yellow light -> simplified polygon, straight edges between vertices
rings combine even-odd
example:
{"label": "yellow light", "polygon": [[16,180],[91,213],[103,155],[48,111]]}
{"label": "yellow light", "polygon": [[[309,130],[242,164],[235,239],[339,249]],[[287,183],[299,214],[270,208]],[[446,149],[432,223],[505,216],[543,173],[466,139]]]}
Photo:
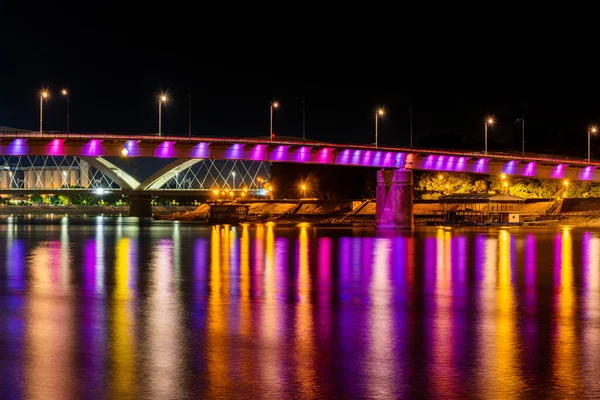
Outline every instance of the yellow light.
{"label": "yellow light", "polygon": [[509,183],[505,182],[502,184],[506,187],[509,185],[507,184]]}
{"label": "yellow light", "polygon": [[68,93],[66,89],[63,89],[62,91],[62,95],[66,96]]}
{"label": "yellow light", "polygon": [[124,147],[121,151],[121,153],[123,156],[127,156],[128,154],[128,150],[125,148]]}
{"label": "yellow light", "polygon": [[233,196],[235,194],[232,192],[230,192],[230,196]]}
{"label": "yellow light", "polygon": [[216,195],[218,195],[218,190],[214,189],[216,190],[213,190],[213,193]]}
{"label": "yellow light", "polygon": [[502,178],[503,180],[506,179],[506,175],[504,174],[502,174]]}
{"label": "yellow light", "polygon": [[43,98],[47,98],[48,96],[49,95],[47,91],[43,91],[41,94]]}
{"label": "yellow light", "polygon": [[243,197],[245,197],[246,193],[244,192],[242,192],[241,195]]}
{"label": "yellow light", "polygon": [[443,175],[441,174],[439,174],[438,177],[439,180],[443,179]]}
{"label": "yellow light", "polygon": [[597,132],[597,128],[596,126],[592,126],[590,130],[592,132],[590,133],[595,133]]}
{"label": "yellow light", "polygon": [[381,108],[377,110],[377,114],[380,116],[384,115],[384,111],[383,108]]}
{"label": "yellow light", "polygon": [[166,102],[167,100],[167,96],[165,95],[161,95],[160,99],[162,102]]}
{"label": "yellow light", "polygon": [[248,190],[248,188],[244,188],[244,192],[247,192]]}
{"label": "yellow light", "polygon": [[278,108],[279,104],[278,106],[278,102],[274,102],[273,105],[274,108]]}
{"label": "yellow light", "polygon": [[491,117],[487,119],[487,123],[490,125],[492,125],[494,122],[493,117],[492,119]]}
{"label": "yellow light", "polygon": [[565,180],[564,183],[565,186],[568,186],[569,184],[568,180]]}
{"label": "yellow light", "polygon": [[221,194],[222,195],[224,195],[226,193],[222,191]]}
{"label": "yellow light", "polygon": [[304,185],[302,185],[302,190],[306,190],[306,186]]}

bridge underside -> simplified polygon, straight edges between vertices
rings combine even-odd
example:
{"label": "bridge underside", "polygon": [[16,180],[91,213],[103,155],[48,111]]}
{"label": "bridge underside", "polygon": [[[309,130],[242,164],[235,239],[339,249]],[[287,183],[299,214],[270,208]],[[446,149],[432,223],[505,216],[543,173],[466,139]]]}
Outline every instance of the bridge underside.
{"label": "bridge underside", "polygon": [[421,170],[476,173],[481,174],[502,174],[549,179],[563,179],[600,182],[600,162],[589,163],[579,159],[554,158],[541,155],[529,155],[524,158],[503,153],[484,155],[477,152],[462,152],[438,150],[412,150],[402,148],[349,145],[339,145],[315,142],[276,141],[272,142],[260,139],[218,138],[193,138],[144,136],[60,134],[45,138],[38,134],[5,134],[0,141],[0,154],[7,156],[77,156],[99,161],[98,157],[146,157],[176,159],[175,163],[170,169],[160,172],[149,181],[137,183],[123,175],[115,177],[116,171],[106,166],[105,174],[127,181],[129,188],[156,189],[166,182],[168,176],[187,163],[196,163],[189,160],[214,160],[300,163],[388,168],[405,168]]}

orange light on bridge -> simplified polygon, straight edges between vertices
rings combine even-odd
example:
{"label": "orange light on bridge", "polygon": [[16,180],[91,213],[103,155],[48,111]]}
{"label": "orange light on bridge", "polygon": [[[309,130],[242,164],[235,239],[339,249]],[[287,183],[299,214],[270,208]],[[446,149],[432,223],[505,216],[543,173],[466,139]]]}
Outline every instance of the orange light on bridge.
{"label": "orange light on bridge", "polygon": [[123,156],[127,156],[128,154],[128,150],[125,148],[124,147],[121,151],[121,153]]}

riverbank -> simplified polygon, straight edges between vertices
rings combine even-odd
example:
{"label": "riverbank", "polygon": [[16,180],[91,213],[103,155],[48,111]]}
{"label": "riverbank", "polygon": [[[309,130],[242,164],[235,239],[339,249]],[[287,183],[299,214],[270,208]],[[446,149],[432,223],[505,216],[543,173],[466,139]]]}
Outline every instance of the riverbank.
{"label": "riverbank", "polygon": [[[314,225],[335,226],[372,226],[375,220],[376,202],[372,199],[356,201],[334,201],[312,200],[301,201],[293,200],[253,202],[246,202],[249,207],[249,222],[276,222],[280,224],[290,224],[309,223]],[[520,220],[527,226],[552,226],[565,225],[587,227],[600,227],[600,199],[592,198],[575,198],[573,199],[547,200],[533,199],[526,202],[520,215]],[[160,219],[186,221],[201,221],[208,222],[209,204],[203,204],[192,210],[167,213],[154,217]],[[441,208],[440,203],[429,201],[416,201],[413,207],[413,211],[416,225],[423,225],[436,217],[435,212]]]}

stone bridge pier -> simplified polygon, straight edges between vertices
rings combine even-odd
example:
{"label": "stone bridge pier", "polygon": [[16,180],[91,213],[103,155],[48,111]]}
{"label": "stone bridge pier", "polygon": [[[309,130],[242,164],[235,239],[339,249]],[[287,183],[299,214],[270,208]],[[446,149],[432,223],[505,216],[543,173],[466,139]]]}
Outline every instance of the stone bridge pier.
{"label": "stone bridge pier", "polygon": [[379,170],[377,173],[377,179],[378,183],[376,191],[376,212],[375,225],[376,229],[414,229],[413,204],[413,175],[412,170],[397,169],[395,170]]}
{"label": "stone bridge pier", "polygon": [[129,195],[129,216],[133,216],[141,218],[152,217],[152,206],[151,204],[152,200],[152,196],[148,195],[140,194],[133,194],[133,193]]}

